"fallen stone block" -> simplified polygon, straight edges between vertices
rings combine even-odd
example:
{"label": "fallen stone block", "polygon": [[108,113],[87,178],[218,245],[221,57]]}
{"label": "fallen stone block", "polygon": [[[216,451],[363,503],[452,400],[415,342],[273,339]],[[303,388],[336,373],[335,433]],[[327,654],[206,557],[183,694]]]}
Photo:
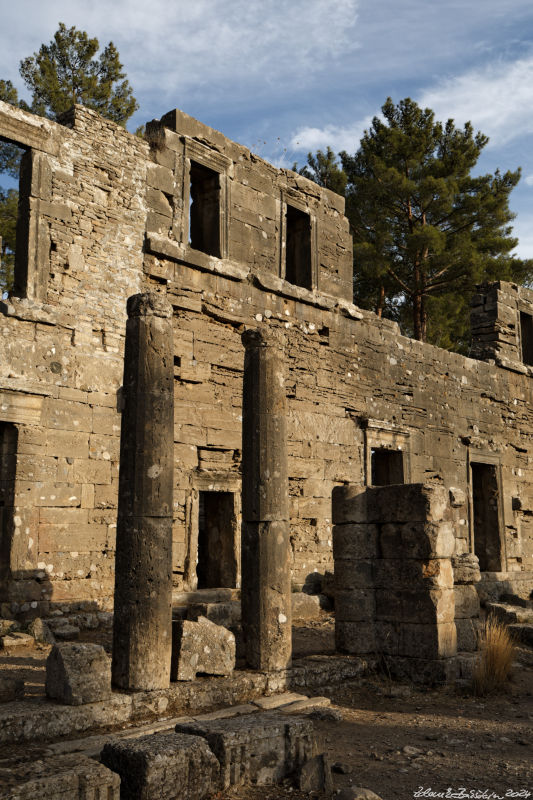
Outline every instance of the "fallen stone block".
{"label": "fallen stone block", "polygon": [[330,707],[331,701],[329,698],[320,696],[321,697],[312,697],[295,701],[280,707],[279,711],[283,713],[297,714],[310,712],[318,708]]}
{"label": "fallen stone block", "polygon": [[299,789],[303,792],[316,792],[330,794],[333,790],[333,785],[330,762],[322,753],[310,759],[304,763],[301,769],[299,777]]}
{"label": "fallen stone block", "polygon": [[279,708],[301,700],[306,700],[308,699],[307,695],[295,693],[285,692],[286,693],[272,695],[265,697],[256,698],[253,702],[255,705],[264,710],[271,710]]}
{"label": "fallen stone block", "polygon": [[182,620],[173,620],[172,627],[172,640],[171,680],[193,680],[198,672],[212,675],[230,675],[235,667],[235,636],[225,628],[215,624],[204,617],[199,617],[198,621]]}
{"label": "fallen stone block", "polygon": [[202,800],[218,791],[220,787],[220,764],[203,737],[172,732],[157,733],[132,740],[115,740],[106,744],[101,753],[101,762],[121,776],[121,791],[120,800],[192,800]]}
{"label": "fallen stone block", "polygon": [[3,636],[19,629],[19,624],[16,620],[4,618],[0,619],[0,636]]}
{"label": "fallen stone block", "polygon": [[120,777],[101,764],[83,755],[70,754],[50,757],[42,760],[34,760],[6,768],[0,768],[0,800],[68,800],[96,800],[101,797],[107,800],[120,800]]}
{"label": "fallen stone block", "polygon": [[349,787],[343,789],[335,796],[335,800],[381,800],[381,798],[369,789],[361,787]]}
{"label": "fallen stone block", "polygon": [[82,643],[62,643],[54,645],[47,659],[46,666],[46,693],[48,697],[68,705],[81,705],[105,700],[111,696],[111,661],[102,646],[96,644]]}
{"label": "fallen stone block", "polygon": [[2,650],[6,653],[16,653],[25,650],[34,646],[34,638],[28,634],[16,631],[11,631],[10,633],[5,635],[0,638],[0,643]]}
{"label": "fallen stone block", "polygon": [[228,628],[241,623],[241,607],[240,600],[235,600],[222,603],[194,603],[187,608],[186,619],[193,621],[198,621],[200,617],[204,617],[216,624]]}
{"label": "fallen stone block", "polygon": [[31,621],[28,626],[27,629],[28,634],[32,636],[37,642],[49,644],[55,644],[55,638],[47,624],[39,617]]}
{"label": "fallen stone block", "polygon": [[176,731],[205,738],[220,764],[222,788],[249,783],[261,785],[277,783],[287,778],[297,778],[303,765],[315,755],[315,746],[313,725],[310,720],[303,718],[287,718],[275,713],[266,713],[233,719],[199,723],[176,725]]}
{"label": "fallen stone block", "polygon": [[10,702],[14,700],[22,698],[24,695],[24,679],[5,677],[0,677],[0,703]]}
{"label": "fallen stone block", "polygon": [[321,600],[320,595],[316,594],[312,595],[302,592],[294,592],[291,594],[292,610],[292,614],[293,620],[304,619],[312,619],[320,616],[321,610]]}
{"label": "fallen stone block", "polygon": [[80,628],[77,626],[68,624],[55,628],[54,635],[57,640],[68,641],[75,640],[79,638]]}

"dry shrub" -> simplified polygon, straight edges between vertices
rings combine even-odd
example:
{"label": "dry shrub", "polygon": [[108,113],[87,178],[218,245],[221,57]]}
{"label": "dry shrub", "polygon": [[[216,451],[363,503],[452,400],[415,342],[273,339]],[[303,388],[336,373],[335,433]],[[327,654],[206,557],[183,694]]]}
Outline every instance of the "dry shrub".
{"label": "dry shrub", "polygon": [[502,691],[509,679],[516,652],[515,643],[506,625],[493,616],[489,616],[486,621],[479,637],[480,651],[480,656],[473,673],[473,689],[475,694],[484,695],[494,692]]}

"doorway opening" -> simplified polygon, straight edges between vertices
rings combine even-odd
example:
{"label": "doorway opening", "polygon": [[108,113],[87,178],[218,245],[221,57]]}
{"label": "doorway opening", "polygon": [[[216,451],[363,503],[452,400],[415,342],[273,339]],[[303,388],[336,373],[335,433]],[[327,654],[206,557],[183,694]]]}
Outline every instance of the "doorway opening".
{"label": "doorway opening", "polygon": [[474,550],[475,554],[478,558],[481,571],[501,571],[502,567],[500,527],[499,520],[499,491],[497,466],[492,464],[478,463],[471,463],[472,482],[473,518]]}
{"label": "doorway opening", "polygon": [[235,588],[237,584],[238,564],[235,535],[237,524],[235,513],[234,496],[232,492],[216,491],[199,491],[197,585],[197,589],[218,588]]}
{"label": "doorway opening", "polygon": [[371,485],[376,486],[380,486],[400,484],[404,484],[404,477],[403,454],[402,450],[391,450],[384,448],[371,448]]}
{"label": "doorway opening", "polygon": [[313,289],[311,250],[311,220],[309,214],[287,204],[286,215],[286,255],[285,280],[292,284],[309,290]]}

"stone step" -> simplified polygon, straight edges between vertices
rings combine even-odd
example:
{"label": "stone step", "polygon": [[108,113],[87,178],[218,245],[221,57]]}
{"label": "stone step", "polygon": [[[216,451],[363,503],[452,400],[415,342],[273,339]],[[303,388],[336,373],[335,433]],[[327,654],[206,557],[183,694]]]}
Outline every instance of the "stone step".
{"label": "stone step", "polygon": [[533,624],[515,623],[508,626],[510,633],[514,636],[516,640],[528,646],[533,647]]}
{"label": "stone step", "polygon": [[503,623],[508,624],[520,623],[533,624],[533,610],[519,606],[506,603],[487,603],[486,608],[487,616],[491,614]]}

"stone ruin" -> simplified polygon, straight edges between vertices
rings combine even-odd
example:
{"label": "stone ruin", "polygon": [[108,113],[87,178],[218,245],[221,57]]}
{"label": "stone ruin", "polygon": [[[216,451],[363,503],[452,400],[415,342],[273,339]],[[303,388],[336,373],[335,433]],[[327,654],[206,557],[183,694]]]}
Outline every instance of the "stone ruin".
{"label": "stone ruin", "polygon": [[[56,124],[0,102],[0,138],[23,148],[14,291],[0,303],[2,331],[0,369],[0,617],[25,621],[45,617],[58,635],[68,627],[106,625],[114,608],[113,658],[94,651],[85,687],[78,680],[84,645],[57,645],[49,659],[50,694],[65,704],[79,703],[75,724],[67,714],[55,723],[54,736],[100,725],[110,702],[121,721],[141,718],[146,709],[181,709],[203,702],[199,683],[186,687],[199,671],[219,674],[234,702],[313,682],[291,659],[291,614],[294,592],[319,593],[334,575],[337,650],[345,656],[334,665],[314,663],[315,679],[356,676],[364,660],[384,663],[390,672],[429,684],[466,674],[476,643],[475,626],[480,604],[511,595],[526,603],[533,584],[533,528],[531,379],[533,375],[533,292],[504,282],[480,287],[472,307],[473,345],[470,359],[402,336],[396,325],[352,304],[352,246],[342,198],[289,170],[278,169],[178,110],[147,124],[144,140],[78,105]],[[188,739],[168,769],[186,772],[205,762],[218,776],[242,770],[207,746],[215,729],[185,727],[173,735]],[[15,716],[8,725],[12,742],[51,732],[50,714],[34,717],[31,736]],[[212,598],[238,604],[232,632],[210,621]],[[146,761],[176,750],[167,735],[145,744]],[[235,627],[242,630],[247,679],[235,672]],[[107,757],[124,776],[136,747],[119,748]],[[293,734],[284,728],[272,748],[282,754]],[[314,747],[303,745],[302,764],[314,757]],[[81,788],[79,765],[68,777]],[[205,657],[216,636],[217,659]],[[293,757],[280,755],[280,775]],[[187,621],[172,608],[190,609]]]}

